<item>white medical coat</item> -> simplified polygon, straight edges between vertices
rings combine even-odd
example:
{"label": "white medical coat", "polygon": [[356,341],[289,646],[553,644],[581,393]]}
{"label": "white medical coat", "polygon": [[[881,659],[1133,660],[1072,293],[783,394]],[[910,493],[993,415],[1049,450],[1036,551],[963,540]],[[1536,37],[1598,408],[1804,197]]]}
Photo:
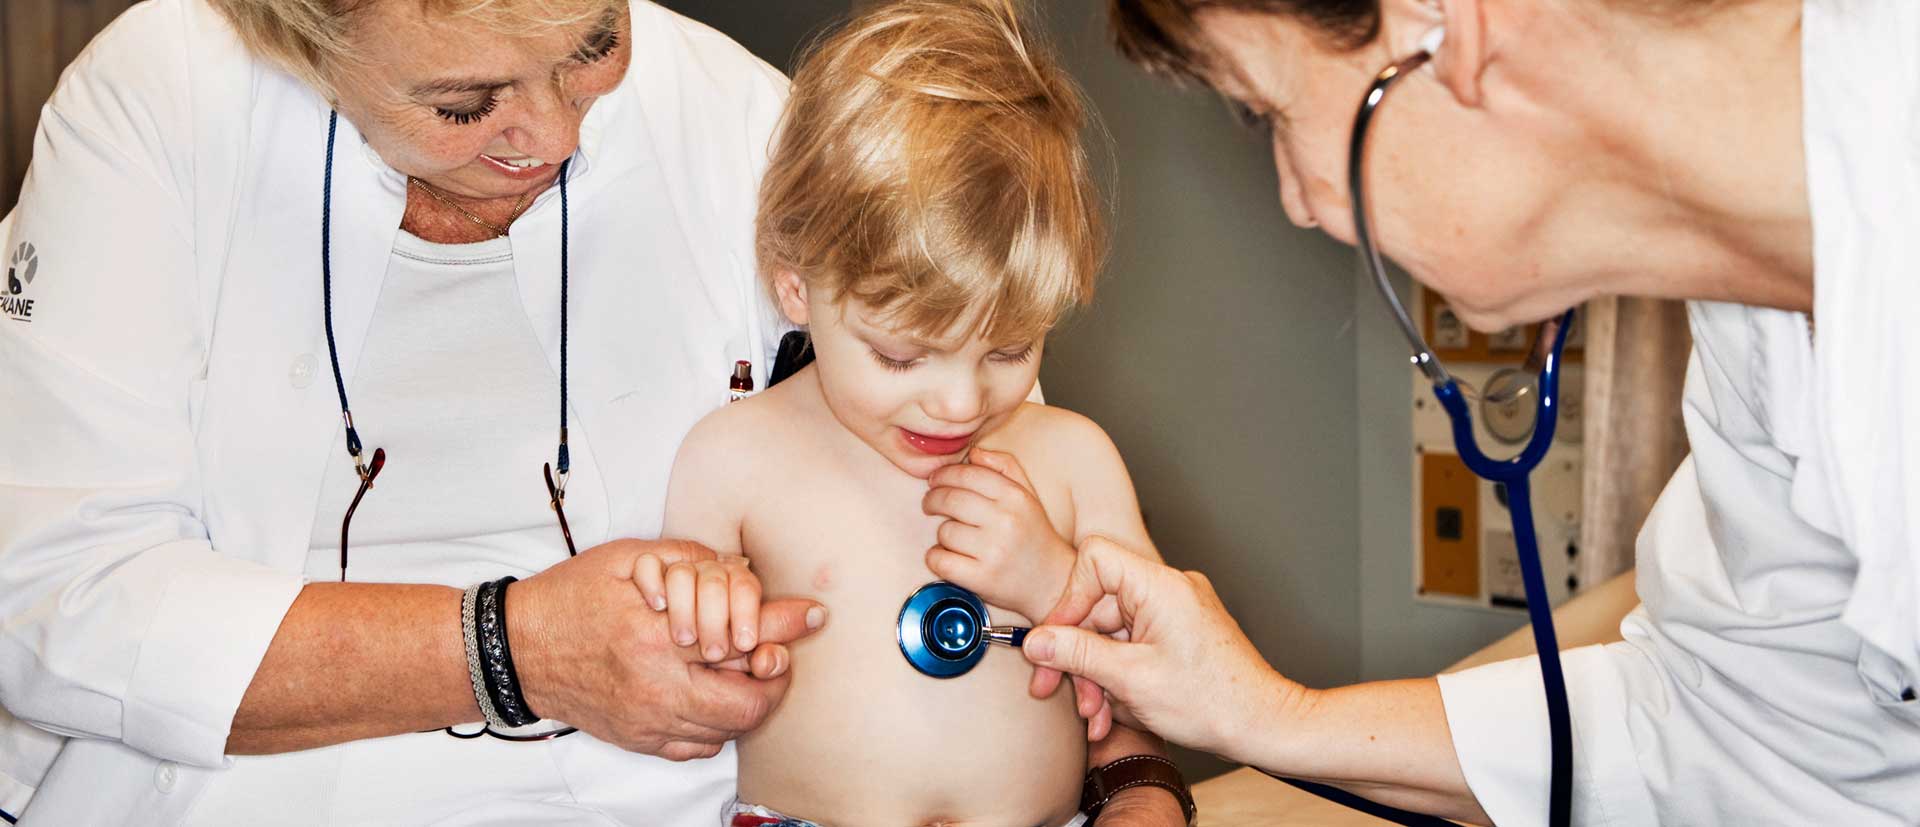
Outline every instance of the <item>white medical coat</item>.
{"label": "white medical coat", "polygon": [[[1625,642],[1564,653],[1575,737],[1574,817],[1579,824],[1920,825],[1920,592],[1920,360],[1920,206],[1920,6],[1906,0],[1808,0],[1802,24],[1804,133],[1814,234],[1815,316],[1727,304],[1693,303],[1689,315],[1695,341],[1683,405],[1692,454],[1662,494],[1638,540],[1637,583],[1643,605],[1621,624]],[[1546,823],[1549,736],[1536,658],[1483,667],[1440,679],[1449,725],[1468,783],[1489,815],[1503,827]]]}
{"label": "white medical coat", "polygon": [[[18,719],[0,717],[0,810],[43,824],[176,822],[219,766],[235,709],[302,580],[325,460],[342,430],[323,330],[319,219],[328,105],[305,85],[249,55],[205,0],[155,0],[126,12],[69,68],[43,114],[22,199],[0,234],[21,293],[0,288],[0,472],[0,703]],[[722,35],[643,1],[633,4],[633,62],[623,83],[589,112],[570,176],[572,424],[589,434],[604,486],[572,492],[569,514],[582,549],[613,537],[657,537],[672,459],[686,430],[723,400],[732,361],[750,359],[761,383],[780,329],[754,274],[751,218],[786,80]],[[333,316],[342,372],[350,385],[405,203],[405,182],[341,119],[333,175]],[[516,224],[513,264],[528,321],[558,372],[560,193],[546,191]],[[642,798],[697,784],[731,788],[732,761],[659,763],[630,785]],[[663,813],[659,823],[709,824],[715,813]]]}

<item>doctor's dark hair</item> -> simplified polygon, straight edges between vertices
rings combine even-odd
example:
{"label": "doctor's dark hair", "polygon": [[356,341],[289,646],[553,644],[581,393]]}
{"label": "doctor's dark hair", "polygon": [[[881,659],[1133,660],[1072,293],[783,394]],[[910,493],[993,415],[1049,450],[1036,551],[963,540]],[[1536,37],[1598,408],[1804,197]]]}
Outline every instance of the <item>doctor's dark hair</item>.
{"label": "doctor's dark hair", "polygon": [[812,46],[801,60],[762,184],[756,226],[758,264],[765,282],[789,270],[836,302],[851,297],[875,309],[890,327],[931,339],[976,332],[995,343],[1012,344],[1039,340],[1070,308],[1090,301],[1105,245],[1103,210],[1081,140],[1088,113],[1080,93],[1010,0],[905,0],[871,8]]}
{"label": "doctor's dark hair", "polygon": [[[1381,0],[1109,0],[1111,26],[1114,43],[1126,58],[1156,74],[1212,86],[1210,76],[1221,69],[1216,52],[1201,34],[1196,16],[1205,11],[1232,11],[1283,16],[1305,23],[1336,49],[1356,49],[1373,41],[1381,27]],[[1618,11],[1676,23],[1695,21],[1721,8],[1738,4],[1743,0],[1596,0],[1599,4]]]}

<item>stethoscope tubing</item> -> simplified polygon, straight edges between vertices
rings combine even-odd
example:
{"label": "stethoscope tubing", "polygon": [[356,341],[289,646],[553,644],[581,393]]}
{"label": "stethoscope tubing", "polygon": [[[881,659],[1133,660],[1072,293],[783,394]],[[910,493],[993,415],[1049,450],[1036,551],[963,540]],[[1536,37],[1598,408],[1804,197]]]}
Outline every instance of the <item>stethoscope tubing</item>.
{"label": "stethoscope tubing", "polygon": [[[1538,410],[1534,432],[1520,455],[1504,460],[1491,459],[1478,446],[1464,392],[1431,349],[1391,285],[1371,225],[1365,162],[1368,134],[1375,112],[1394,83],[1432,59],[1424,49],[1380,71],[1358,108],[1350,138],[1348,173],[1356,245],[1378,291],[1413,351],[1412,362],[1433,384],[1435,396],[1449,418],[1456,450],[1463,463],[1478,476],[1504,486],[1512,520],[1531,626],[1539,658],[1548,711],[1552,755],[1548,824],[1558,827],[1569,825],[1571,808],[1572,746],[1568,699],[1532,513],[1529,478],[1551,446],[1557,420],[1557,405],[1562,352],[1575,315],[1569,309],[1552,331],[1552,348],[1540,368]],[[1395,823],[1432,827],[1452,823],[1432,816],[1389,807],[1334,787],[1292,779],[1280,779],[1306,791]]]}

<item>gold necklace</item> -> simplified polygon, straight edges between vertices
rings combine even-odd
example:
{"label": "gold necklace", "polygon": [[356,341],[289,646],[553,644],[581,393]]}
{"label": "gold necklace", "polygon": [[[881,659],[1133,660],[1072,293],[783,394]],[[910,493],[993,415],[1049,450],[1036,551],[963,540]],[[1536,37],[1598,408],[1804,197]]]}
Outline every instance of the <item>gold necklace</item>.
{"label": "gold necklace", "polygon": [[[474,223],[494,233],[496,237],[506,237],[509,229],[485,221],[428,185],[423,181],[410,175],[408,179],[410,183],[418,186],[432,198],[454,209]],[[532,194],[524,193],[516,203],[505,223],[509,226],[516,220],[528,204]]]}

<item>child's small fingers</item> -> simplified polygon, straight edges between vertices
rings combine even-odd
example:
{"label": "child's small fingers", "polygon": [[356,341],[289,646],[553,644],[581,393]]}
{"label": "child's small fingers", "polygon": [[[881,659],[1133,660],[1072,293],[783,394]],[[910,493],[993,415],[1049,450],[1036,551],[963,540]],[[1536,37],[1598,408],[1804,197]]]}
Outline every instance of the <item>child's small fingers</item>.
{"label": "child's small fingers", "polygon": [[675,643],[682,647],[692,646],[697,642],[696,613],[698,598],[696,586],[697,580],[697,571],[694,564],[682,562],[669,566],[664,573],[666,591],[669,628]]}
{"label": "child's small fingers", "polygon": [[977,526],[949,519],[941,523],[936,530],[936,537],[939,545],[951,551],[964,554],[984,547],[984,531]]}
{"label": "child's small fingers", "polygon": [[993,500],[979,492],[963,488],[942,486],[930,489],[923,499],[923,512],[931,516],[941,516],[976,525],[985,525],[998,511]]}
{"label": "child's small fingers", "polygon": [[1033,487],[1017,457],[1010,453],[989,450],[976,447],[969,454],[969,463],[992,469],[1028,491],[1032,491]]}
{"label": "child's small fingers", "polygon": [[717,662],[724,659],[731,650],[729,631],[729,578],[727,568],[721,564],[709,562],[701,564],[697,584],[697,598],[699,602],[696,612],[696,624],[702,655],[709,662]]}
{"label": "child's small fingers", "polygon": [[633,578],[645,601],[657,612],[666,609],[666,592],[663,561],[658,556],[651,554],[643,554],[636,557]]}
{"label": "child's small fingers", "polygon": [[941,546],[934,546],[927,551],[925,561],[929,570],[939,578],[963,585],[978,584],[982,578],[982,564],[976,559]]}
{"label": "child's small fingers", "polygon": [[752,674],[749,655],[740,655],[712,664],[713,668]]}
{"label": "child's small fingers", "polygon": [[730,566],[728,582],[730,617],[734,649],[741,652],[751,652],[756,645],[759,626],[759,612],[762,594],[761,584],[757,577],[743,566]]}

